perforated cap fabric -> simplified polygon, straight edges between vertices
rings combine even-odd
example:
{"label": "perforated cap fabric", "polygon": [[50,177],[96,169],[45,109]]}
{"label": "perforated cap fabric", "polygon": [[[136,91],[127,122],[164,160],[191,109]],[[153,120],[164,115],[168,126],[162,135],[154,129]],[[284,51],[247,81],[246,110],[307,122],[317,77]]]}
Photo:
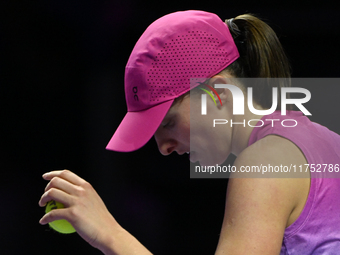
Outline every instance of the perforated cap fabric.
{"label": "perforated cap fabric", "polygon": [[145,31],[137,42],[129,58],[125,71],[125,93],[128,111],[106,148],[110,150],[126,152],[135,150],[145,145],[155,132],[175,99],[188,91],[194,86],[190,84],[190,78],[210,78],[224,69],[240,56],[227,26],[218,16],[212,13],[201,11],[182,11],[166,15],[153,22]]}

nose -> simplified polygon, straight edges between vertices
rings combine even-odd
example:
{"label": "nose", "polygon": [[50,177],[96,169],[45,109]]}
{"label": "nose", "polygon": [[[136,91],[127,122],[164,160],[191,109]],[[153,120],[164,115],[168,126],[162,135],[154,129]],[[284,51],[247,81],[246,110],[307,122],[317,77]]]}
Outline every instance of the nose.
{"label": "nose", "polygon": [[177,145],[177,141],[171,138],[160,134],[161,133],[157,131],[154,136],[159,150],[161,154],[165,156],[169,155],[174,151],[175,151]]}

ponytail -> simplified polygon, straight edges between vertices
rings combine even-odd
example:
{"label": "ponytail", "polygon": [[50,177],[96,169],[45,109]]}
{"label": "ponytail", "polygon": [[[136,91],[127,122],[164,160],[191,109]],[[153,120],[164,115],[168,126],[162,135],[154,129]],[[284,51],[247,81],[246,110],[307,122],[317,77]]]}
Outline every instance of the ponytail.
{"label": "ponytail", "polygon": [[[278,110],[280,107],[281,101],[280,88],[290,86],[290,68],[288,60],[283,50],[281,43],[275,33],[270,26],[258,18],[250,14],[245,14],[236,17],[236,18],[225,20],[241,56],[224,70],[237,78],[283,78],[275,80],[279,82],[274,85],[266,79],[267,81],[256,85],[252,84],[254,91],[254,95],[253,95],[255,102],[266,108],[270,108],[272,104],[272,87],[278,87]],[[244,84],[246,88],[249,85]]]}

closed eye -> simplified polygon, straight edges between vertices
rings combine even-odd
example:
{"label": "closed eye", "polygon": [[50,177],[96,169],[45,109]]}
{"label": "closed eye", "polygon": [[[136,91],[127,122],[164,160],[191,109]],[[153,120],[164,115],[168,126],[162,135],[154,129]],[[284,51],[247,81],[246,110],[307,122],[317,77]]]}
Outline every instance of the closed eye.
{"label": "closed eye", "polygon": [[173,124],[173,122],[172,121],[168,121],[164,126],[163,124],[163,128],[168,128],[172,126]]}

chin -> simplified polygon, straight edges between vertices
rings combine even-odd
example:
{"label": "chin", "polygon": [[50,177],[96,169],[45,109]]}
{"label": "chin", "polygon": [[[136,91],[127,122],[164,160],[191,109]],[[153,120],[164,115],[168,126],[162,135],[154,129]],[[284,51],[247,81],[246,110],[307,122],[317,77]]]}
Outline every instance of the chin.
{"label": "chin", "polygon": [[201,161],[199,161],[200,166],[206,167],[209,166],[213,166],[220,165],[225,161],[220,161],[222,162],[215,160],[206,160],[208,161],[203,160]]}
{"label": "chin", "polygon": [[221,157],[217,158],[213,158],[207,159],[209,158],[203,159],[198,161],[201,167],[202,166],[211,166],[222,165],[228,157],[222,157],[222,154]]}

